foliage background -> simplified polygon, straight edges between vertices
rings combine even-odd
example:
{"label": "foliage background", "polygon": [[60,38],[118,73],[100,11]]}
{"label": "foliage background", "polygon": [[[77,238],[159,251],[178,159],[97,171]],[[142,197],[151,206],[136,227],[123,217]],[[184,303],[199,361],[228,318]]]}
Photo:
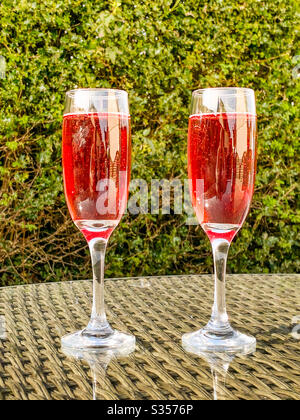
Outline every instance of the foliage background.
{"label": "foliage background", "polygon": [[[98,2],[87,0],[18,0],[0,0],[0,53],[7,61],[7,77],[0,81],[0,178],[1,185],[0,206],[0,285],[34,282],[66,280],[90,277],[90,263],[86,243],[69,218],[63,193],[61,159],[61,125],[65,91],[75,87],[112,87],[125,89],[129,91],[133,121],[133,178],[145,178],[149,183],[152,178],[186,178],[186,136],[191,91],[200,87],[231,86],[251,87],[256,90],[259,120],[259,159],[255,198],[247,221],[231,248],[228,270],[232,272],[299,272],[299,84],[296,65],[300,66],[299,47],[299,3],[295,0],[243,1],[159,0],[102,0]],[[212,259],[208,241],[199,227],[186,227],[184,217],[140,215],[125,217],[111,239],[107,256],[107,276],[121,276],[212,272]]]}

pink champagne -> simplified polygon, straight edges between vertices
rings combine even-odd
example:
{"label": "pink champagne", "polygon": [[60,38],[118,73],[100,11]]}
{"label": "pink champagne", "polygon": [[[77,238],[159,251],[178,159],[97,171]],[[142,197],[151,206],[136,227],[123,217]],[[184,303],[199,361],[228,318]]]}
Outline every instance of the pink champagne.
{"label": "pink champagne", "polygon": [[63,127],[63,160],[64,186],[67,203],[72,219],[85,236],[88,241],[97,235],[107,239],[113,230],[118,224],[125,210],[128,197],[128,191],[130,175],[130,154],[131,150],[130,127],[130,116],[116,113],[91,113],[89,114],[68,114],[64,116]]}
{"label": "pink champagne", "polygon": [[236,113],[221,113],[215,114],[194,115],[189,118],[188,149],[188,169],[192,202],[198,220],[210,239],[221,238],[231,241],[244,222],[249,210],[254,190],[256,163],[255,147],[256,137],[256,116],[252,114]]}

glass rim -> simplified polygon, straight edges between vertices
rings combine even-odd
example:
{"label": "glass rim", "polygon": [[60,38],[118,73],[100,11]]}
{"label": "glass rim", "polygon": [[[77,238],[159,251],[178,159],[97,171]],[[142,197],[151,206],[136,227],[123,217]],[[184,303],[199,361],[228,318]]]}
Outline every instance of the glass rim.
{"label": "glass rim", "polygon": [[91,96],[93,96],[93,94],[96,94],[102,92],[107,92],[107,95],[100,95],[103,97],[107,97],[118,96],[120,97],[124,95],[128,96],[128,92],[124,90],[119,89],[107,88],[75,88],[77,89],[72,89],[66,92],[66,97],[73,98],[74,98],[76,93],[79,92],[85,92]]}
{"label": "glass rim", "polygon": [[214,92],[221,91],[226,91],[221,94],[225,95],[234,95],[238,93],[236,92],[242,92],[247,95],[255,93],[253,89],[249,88],[239,87],[214,87],[210,88],[202,88],[194,90],[192,93],[193,96],[201,96],[204,92],[209,91],[216,91]]}

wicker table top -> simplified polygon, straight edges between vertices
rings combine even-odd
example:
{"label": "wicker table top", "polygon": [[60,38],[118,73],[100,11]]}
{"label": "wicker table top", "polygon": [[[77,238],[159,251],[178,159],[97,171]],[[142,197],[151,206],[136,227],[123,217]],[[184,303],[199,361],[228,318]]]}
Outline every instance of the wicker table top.
{"label": "wicker table top", "polygon": [[185,352],[181,346],[181,335],[204,325],[209,318],[212,304],[213,285],[211,275],[199,276],[178,276],[107,280],[106,285],[106,297],[108,317],[113,327],[130,332],[137,337],[137,346],[135,352],[127,356],[115,358],[108,354],[90,358],[87,362],[63,354],[60,348],[60,336],[83,327],[87,324],[90,312],[92,290],[90,281],[20,286],[0,289],[0,399],[128,399],[177,399],[181,400],[217,398],[221,399],[282,400],[290,399],[298,400],[300,396],[300,348],[297,334],[291,335],[300,314],[300,275],[228,275],[228,307],[233,326],[257,336],[258,344],[256,355],[236,357],[231,363],[209,360]]}

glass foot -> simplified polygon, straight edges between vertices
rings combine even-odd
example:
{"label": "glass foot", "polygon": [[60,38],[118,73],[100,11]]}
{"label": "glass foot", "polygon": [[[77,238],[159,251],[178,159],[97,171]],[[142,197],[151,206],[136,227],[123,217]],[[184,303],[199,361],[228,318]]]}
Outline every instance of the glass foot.
{"label": "glass foot", "polygon": [[94,349],[82,349],[66,347],[62,346],[62,351],[66,356],[75,358],[79,360],[83,360],[87,362],[91,365],[98,365],[107,367],[111,359],[116,358],[120,358],[127,357],[134,352],[136,347],[135,344],[135,340],[133,340],[130,346],[125,348],[109,349],[100,348]]}
{"label": "glass foot", "polygon": [[237,331],[232,330],[230,334],[223,336],[219,336],[211,333],[205,329],[194,332],[185,334],[182,338],[182,343],[183,347],[186,351],[200,355],[203,353],[215,353],[240,354],[245,355],[253,353],[256,351],[256,339],[253,337],[245,335]]}
{"label": "glass foot", "polygon": [[112,332],[109,336],[103,337],[95,335],[90,334],[90,335],[85,334],[86,329],[78,332],[64,336],[61,341],[62,348],[68,350],[94,350],[98,351],[113,350],[117,350],[121,352],[132,351],[135,345],[135,337],[129,334],[128,334],[114,330]]}

